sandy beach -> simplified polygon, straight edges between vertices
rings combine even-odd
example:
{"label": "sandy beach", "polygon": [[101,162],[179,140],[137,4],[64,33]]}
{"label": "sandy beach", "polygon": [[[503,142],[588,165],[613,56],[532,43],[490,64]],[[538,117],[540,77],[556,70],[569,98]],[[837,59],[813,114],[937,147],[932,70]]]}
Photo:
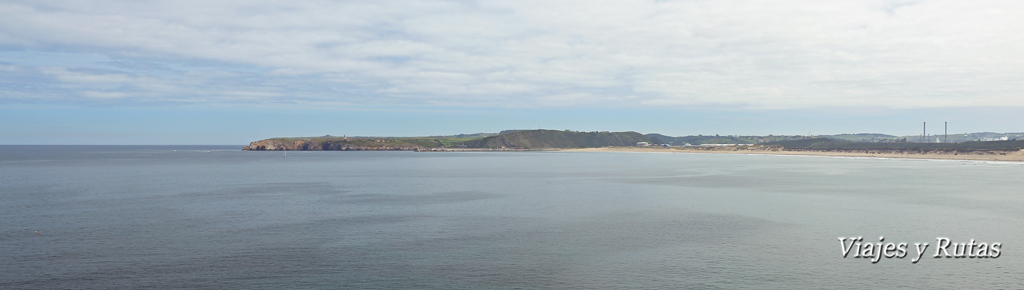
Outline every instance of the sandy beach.
{"label": "sandy beach", "polygon": [[879,152],[869,151],[865,152],[849,151],[824,151],[802,150],[765,150],[754,147],[675,147],[671,148],[657,147],[603,147],[595,148],[567,149],[562,151],[579,152],[639,152],[662,153],[704,153],[727,154],[752,154],[785,155],[822,156],[847,157],[896,158],[955,160],[998,161],[1024,162],[1024,150],[1013,152],[992,151],[964,152],[928,152],[924,153],[914,152]]}

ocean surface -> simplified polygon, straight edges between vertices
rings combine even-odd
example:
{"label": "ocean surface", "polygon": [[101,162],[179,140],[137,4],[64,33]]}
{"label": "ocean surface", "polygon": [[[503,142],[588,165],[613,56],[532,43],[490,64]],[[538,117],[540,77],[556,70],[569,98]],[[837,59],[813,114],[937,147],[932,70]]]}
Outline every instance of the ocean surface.
{"label": "ocean surface", "polygon": [[[913,288],[1024,289],[1024,163],[879,159],[760,155],[556,152],[498,152],[438,153],[392,152],[287,152],[242,152],[240,146],[0,146],[0,289],[792,289]],[[863,242],[909,242],[908,257],[872,260],[843,255],[839,237],[863,236]],[[1002,243],[999,258],[933,258],[938,236],[957,242]],[[930,243],[921,261],[914,263],[915,243]]]}

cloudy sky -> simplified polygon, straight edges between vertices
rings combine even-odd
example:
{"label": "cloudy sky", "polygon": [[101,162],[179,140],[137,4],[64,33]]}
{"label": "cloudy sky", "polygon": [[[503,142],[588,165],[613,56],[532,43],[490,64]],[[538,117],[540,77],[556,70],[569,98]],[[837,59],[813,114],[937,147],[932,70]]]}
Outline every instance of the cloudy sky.
{"label": "cloudy sky", "polygon": [[514,128],[539,128],[586,130],[630,130],[670,134],[823,134],[869,132],[916,135],[925,121],[935,125],[948,120],[952,131],[1024,131],[1024,1],[700,1],[83,1],[2,1],[0,12],[0,144],[242,144],[267,137],[334,134],[403,136],[490,132]]}

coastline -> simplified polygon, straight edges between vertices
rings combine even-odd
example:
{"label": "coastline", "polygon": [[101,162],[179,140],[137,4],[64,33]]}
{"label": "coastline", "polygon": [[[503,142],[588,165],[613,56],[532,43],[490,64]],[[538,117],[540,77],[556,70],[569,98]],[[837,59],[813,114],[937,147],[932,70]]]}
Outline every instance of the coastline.
{"label": "coastline", "polygon": [[783,155],[819,156],[842,157],[885,158],[951,160],[988,161],[1024,162],[1024,151],[995,151],[959,152],[912,152],[908,151],[896,152],[873,152],[837,151],[795,150],[791,149],[783,150],[767,150],[745,147],[726,147],[694,148],[674,147],[670,148],[650,147],[602,147],[596,148],[563,149],[559,151],[576,152],[630,152],[653,153],[701,153],[724,154],[750,154]]}

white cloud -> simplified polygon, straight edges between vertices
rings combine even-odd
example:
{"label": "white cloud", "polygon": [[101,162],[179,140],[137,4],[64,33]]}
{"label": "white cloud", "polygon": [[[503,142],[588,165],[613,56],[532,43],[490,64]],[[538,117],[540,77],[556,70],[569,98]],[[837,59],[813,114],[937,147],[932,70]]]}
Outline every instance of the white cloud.
{"label": "white cloud", "polygon": [[56,77],[57,79],[65,82],[78,83],[98,83],[111,84],[109,83],[119,84],[130,83],[136,81],[136,79],[125,74],[115,73],[108,74],[104,73],[93,73],[70,71],[66,68],[62,67],[43,67],[38,70],[44,74]]}
{"label": "white cloud", "polygon": [[105,89],[112,83],[128,83],[119,93],[208,102],[256,102],[380,103],[491,106],[657,106],[720,105],[759,108],[800,108],[825,106],[940,107],[975,106],[1024,106],[1024,33],[1023,1],[828,1],[794,0],[786,1],[310,1],[295,3],[288,1],[16,1],[0,4],[0,45],[29,50],[67,49],[104,54],[114,59],[157,60],[189,68],[196,61],[261,70],[234,76],[215,76],[218,68],[199,77],[162,76],[158,73],[73,71],[55,74],[59,80],[90,90],[88,82]]}
{"label": "white cloud", "polygon": [[92,91],[85,91],[80,93],[81,95],[92,98],[103,99],[114,99],[128,97],[128,94],[119,92],[114,92]]}

